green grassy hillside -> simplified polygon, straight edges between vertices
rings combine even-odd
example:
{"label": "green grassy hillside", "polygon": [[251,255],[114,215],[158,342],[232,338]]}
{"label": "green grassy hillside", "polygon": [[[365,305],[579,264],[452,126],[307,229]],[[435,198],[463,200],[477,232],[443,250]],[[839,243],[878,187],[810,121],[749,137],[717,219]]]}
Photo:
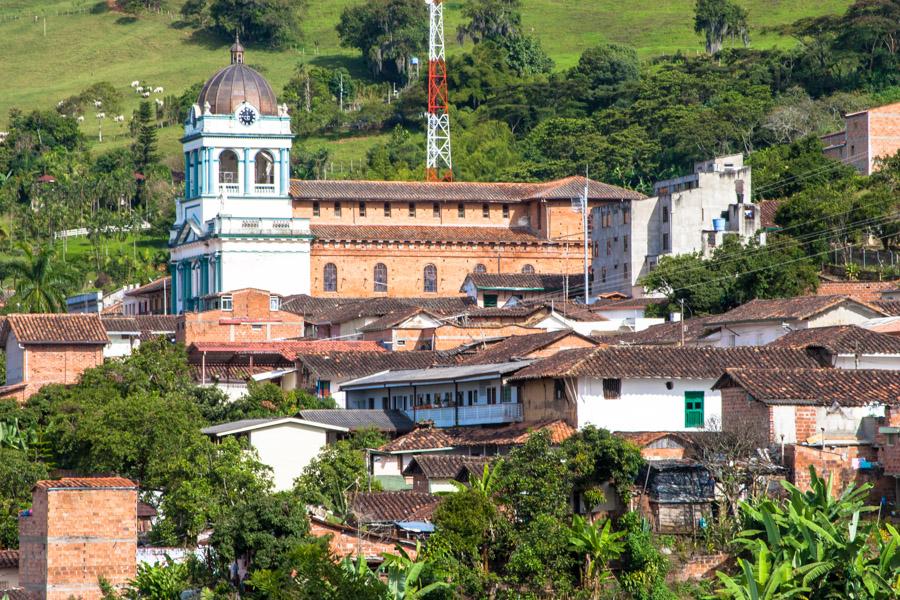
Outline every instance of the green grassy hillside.
{"label": "green grassy hillside", "polygon": [[[169,0],[167,13],[145,15],[135,18],[109,11],[104,0],[4,0],[0,22],[0,128],[10,108],[46,108],[98,81],[109,81],[125,93],[127,102],[121,113],[129,115],[140,100],[128,85],[138,78],[175,93],[203,79],[227,62],[227,42],[180,26],[178,11],[182,1]],[[525,29],[539,38],[560,69],[573,65],[584,49],[604,40],[632,44],[645,57],[678,51],[695,52],[702,50],[702,40],[692,32],[692,0],[523,0]],[[249,47],[247,62],[261,67],[277,91],[281,89],[299,61],[331,66],[341,63],[359,74],[364,66],[354,51],[340,48],[334,27],[344,6],[361,0],[320,0],[311,3],[304,26],[306,40],[294,49],[275,52]],[[759,34],[759,30],[807,16],[841,12],[851,0],[745,0],[740,3],[749,9],[754,46],[790,45],[793,40],[772,34]],[[340,160],[359,160],[374,141],[366,138],[326,142]],[[106,120],[104,124],[104,148],[126,143],[125,125]],[[454,38],[461,2],[446,2],[448,40]],[[163,151],[177,153],[178,128],[170,128],[162,133]],[[97,125],[89,116],[83,127],[87,135],[97,138]],[[461,51],[453,42],[450,52]]]}

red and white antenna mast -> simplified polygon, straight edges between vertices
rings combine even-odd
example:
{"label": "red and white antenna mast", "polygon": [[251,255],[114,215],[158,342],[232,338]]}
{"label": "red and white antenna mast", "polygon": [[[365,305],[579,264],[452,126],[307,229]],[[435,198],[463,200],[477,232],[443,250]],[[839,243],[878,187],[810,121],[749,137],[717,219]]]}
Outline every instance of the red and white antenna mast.
{"label": "red and white antenna mast", "polygon": [[452,170],[447,75],[445,57],[443,9],[443,0],[425,0],[429,7],[430,24],[429,33],[428,100],[427,118],[428,122],[426,168],[426,181],[452,181]]}

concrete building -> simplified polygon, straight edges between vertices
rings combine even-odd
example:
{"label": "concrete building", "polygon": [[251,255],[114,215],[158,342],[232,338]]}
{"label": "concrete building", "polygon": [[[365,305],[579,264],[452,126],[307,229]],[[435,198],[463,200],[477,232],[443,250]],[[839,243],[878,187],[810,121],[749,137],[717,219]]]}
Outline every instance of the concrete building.
{"label": "concrete building", "polygon": [[385,372],[343,383],[340,388],[346,393],[347,409],[394,409],[403,411],[416,422],[430,421],[439,427],[466,425],[495,425],[522,421],[522,406],[516,389],[506,383],[508,376],[528,365],[530,361],[516,361],[499,364],[468,365]]}
{"label": "concrete building", "polygon": [[509,385],[518,387],[525,422],[560,419],[577,428],[592,425],[614,431],[696,431],[718,423],[722,417],[721,394],[711,388],[727,367],[742,366],[762,368],[819,368],[821,363],[802,350],[754,348],[727,349],[678,347],[602,346],[597,348],[568,350],[535,362],[509,378]]}
{"label": "concrete building", "polygon": [[85,370],[100,365],[103,361],[103,352],[110,340],[98,314],[12,314],[5,317],[0,328],[0,343],[6,350],[6,384],[0,388],[0,398],[11,398],[24,402],[45,385],[56,383],[67,384],[77,383]]}
{"label": "concrete building", "polygon": [[339,434],[345,434],[349,432],[348,428],[289,417],[275,418],[250,419],[221,424],[205,428],[201,431],[215,440],[230,436],[245,437],[257,453],[261,463],[271,468],[275,491],[292,490],[294,480],[299,477],[303,470],[326,444],[335,442]]}
{"label": "concrete building", "polygon": [[900,148],[900,102],[844,115],[845,129],[822,137],[825,155],[854,167],[863,175],[869,175],[878,169],[877,160],[895,154]]}
{"label": "concrete building", "polygon": [[765,345],[793,331],[811,328],[844,325],[861,325],[870,319],[886,316],[876,308],[846,296],[801,296],[791,298],[766,300],[755,299],[725,313],[711,317],[704,322],[711,333],[698,339],[700,344],[724,347]]}
{"label": "concrete building", "polygon": [[19,586],[37,600],[66,600],[75,597],[85,600],[99,600],[102,596],[98,578],[103,577],[115,587],[122,586],[135,577],[137,548],[137,486],[130,480],[118,477],[100,478],[65,478],[58,480],[37,482],[33,490],[32,507],[19,517]]}
{"label": "concrete building", "polygon": [[725,235],[735,234],[746,240],[755,235],[761,224],[759,207],[751,203],[751,167],[743,165],[743,156],[739,154],[696,163],[692,174],[659,182],[654,185],[655,197],[627,200],[617,203],[608,203],[592,210],[592,236],[593,290],[595,294],[613,291],[642,295],[637,281],[655,266],[661,256],[701,252],[707,256],[721,244]]}
{"label": "concrete building", "polygon": [[134,316],[112,315],[101,315],[101,320],[107,334],[109,341],[103,352],[104,358],[118,358],[128,356],[139,347],[142,342],[159,337],[161,337],[174,342],[177,324],[175,315],[151,314],[143,314]]}

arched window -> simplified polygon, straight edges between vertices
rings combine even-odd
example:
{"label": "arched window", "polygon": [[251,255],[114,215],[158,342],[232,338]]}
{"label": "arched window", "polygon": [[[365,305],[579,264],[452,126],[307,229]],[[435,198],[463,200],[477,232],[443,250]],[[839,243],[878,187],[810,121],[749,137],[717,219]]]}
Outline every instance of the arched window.
{"label": "arched window", "polygon": [[474,268],[473,272],[476,273],[480,274],[482,273],[486,273],[486,268],[484,264],[478,263]]}
{"label": "arched window", "polygon": [[535,271],[533,266],[530,264],[525,264],[521,269],[521,273],[526,274],[534,274]]}
{"label": "arched window", "polygon": [[274,184],[274,162],[270,153],[263,151],[259,151],[255,157],[255,184]]}
{"label": "arched window", "polygon": [[236,153],[231,150],[224,150],[219,156],[219,183],[226,184],[235,183],[239,183],[238,166],[238,158]]}
{"label": "arched window", "polygon": [[388,292],[388,274],[386,265],[382,263],[377,263],[374,268],[374,292]]}
{"label": "arched window", "polygon": [[324,266],[323,289],[327,292],[336,292],[338,287],[337,268],[334,263],[328,263]]}
{"label": "arched window", "polygon": [[424,292],[430,292],[432,293],[437,292],[437,270],[434,264],[429,264],[424,267],[424,275],[423,279],[424,283]]}

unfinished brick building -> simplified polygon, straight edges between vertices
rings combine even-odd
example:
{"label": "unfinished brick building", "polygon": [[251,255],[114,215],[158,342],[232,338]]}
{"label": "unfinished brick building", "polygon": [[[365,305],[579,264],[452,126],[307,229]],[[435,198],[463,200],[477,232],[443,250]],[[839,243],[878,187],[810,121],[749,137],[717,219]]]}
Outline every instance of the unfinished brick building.
{"label": "unfinished brick building", "polygon": [[68,478],[40,481],[34,486],[32,508],[19,516],[20,559],[19,564],[19,586],[38,600],[66,600],[73,597],[88,600],[102,598],[98,580],[101,576],[114,586],[122,585],[135,577],[137,544],[137,486],[126,478],[111,477],[107,478]]}
{"label": "unfinished brick building", "polygon": [[67,384],[77,383],[85,370],[100,365],[103,361],[103,349],[110,342],[99,314],[11,314],[6,317],[0,327],[0,345],[6,350],[6,383],[0,390],[0,398],[11,398],[24,402],[45,385],[54,383]]}
{"label": "unfinished brick building", "polygon": [[822,137],[825,155],[852,166],[864,175],[869,175],[878,169],[877,159],[894,155],[900,148],[900,103],[894,103],[849,114],[844,117],[846,129]]}
{"label": "unfinished brick building", "polygon": [[182,313],[176,326],[176,341],[189,345],[196,342],[260,342],[304,337],[304,316],[280,309],[282,297],[265,290],[248,288],[221,293],[213,294],[203,299],[205,305],[203,311]]}

